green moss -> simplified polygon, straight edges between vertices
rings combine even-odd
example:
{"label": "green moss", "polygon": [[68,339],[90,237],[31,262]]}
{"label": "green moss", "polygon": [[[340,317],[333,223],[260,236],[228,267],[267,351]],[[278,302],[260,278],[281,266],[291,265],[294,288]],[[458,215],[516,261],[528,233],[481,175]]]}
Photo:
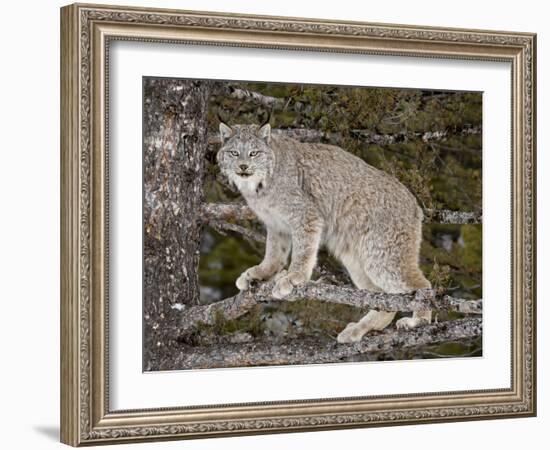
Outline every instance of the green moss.
{"label": "green moss", "polygon": [[213,239],[213,245],[211,251],[201,253],[199,268],[199,278],[201,286],[206,286],[220,290],[221,297],[226,297],[235,295],[238,291],[234,283],[240,274],[250,267],[259,264],[261,257],[247,242],[232,236],[223,236],[206,226],[203,232],[203,239]]}
{"label": "green moss", "polygon": [[[482,294],[482,231],[481,225],[459,225],[425,224],[423,228],[423,239],[421,247],[421,267],[436,288],[460,290],[461,295],[472,298],[480,298]],[[450,250],[443,248],[439,242],[443,235],[452,240]]]}
{"label": "green moss", "polygon": [[482,224],[478,225],[463,225],[461,228],[461,237],[463,245],[460,249],[460,253],[463,265],[470,271],[477,272],[482,272]]}
{"label": "green moss", "polygon": [[366,313],[368,309],[356,308],[351,306],[307,300],[304,299],[291,302],[284,302],[277,306],[277,309],[291,315],[301,322],[304,330],[306,334],[320,334],[326,336],[335,337],[348,323],[360,320]]}
{"label": "green moss", "polygon": [[246,332],[255,337],[260,337],[263,333],[263,328],[260,314],[261,310],[260,304],[258,305],[246,314],[236,319],[229,320],[224,317],[223,313],[220,312],[215,315],[214,324],[210,326],[203,325],[201,332],[203,333],[211,333],[217,336],[229,335],[239,331],[240,332]]}
{"label": "green moss", "polygon": [[481,338],[466,342],[449,342],[437,345],[426,347],[425,352],[432,357],[448,357],[471,356],[469,357],[478,356],[482,356],[482,340]]}

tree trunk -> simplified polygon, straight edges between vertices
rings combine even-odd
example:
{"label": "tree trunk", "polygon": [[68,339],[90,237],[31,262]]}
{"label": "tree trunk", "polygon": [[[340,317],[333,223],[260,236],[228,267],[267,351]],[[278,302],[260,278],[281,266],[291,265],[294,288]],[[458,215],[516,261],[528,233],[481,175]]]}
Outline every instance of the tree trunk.
{"label": "tree trunk", "polygon": [[178,303],[195,306],[199,300],[198,270],[201,223],[199,219],[203,197],[204,156],[207,148],[207,110],[210,86],[206,83],[199,81],[168,79],[144,79],[143,125],[144,129],[143,194],[143,263],[144,327],[145,337],[144,365],[152,358],[157,357],[167,350],[164,336],[173,321],[171,305]]}

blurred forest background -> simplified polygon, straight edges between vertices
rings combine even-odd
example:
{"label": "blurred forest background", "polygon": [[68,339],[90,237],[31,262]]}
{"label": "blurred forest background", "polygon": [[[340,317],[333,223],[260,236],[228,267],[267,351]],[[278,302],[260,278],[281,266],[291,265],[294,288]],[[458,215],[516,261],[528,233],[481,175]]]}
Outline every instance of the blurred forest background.
{"label": "blurred forest background", "polygon": [[[423,208],[482,212],[482,94],[477,92],[450,92],[407,89],[374,88],[272,83],[238,83],[238,92],[227,82],[215,82],[208,109],[208,136],[216,136],[220,117],[230,125],[242,123],[263,123],[271,113],[270,123],[275,132],[287,133],[305,141],[327,142],[338,145],[372,165],[393,175],[409,188]],[[190,344],[201,345],[210,342],[246,342],[267,339],[283,341],[305,337],[331,341],[351,321],[358,321],[367,311],[358,308],[319,302],[296,301],[260,305],[251,312],[235,320],[220,319],[213,325],[204,326]],[[482,298],[482,224],[466,225],[427,224],[423,224],[423,241],[421,251],[421,267],[435,288],[460,298],[471,299]],[[202,235],[199,278],[201,304],[210,303],[236,294],[235,280],[245,270],[261,261],[264,251],[263,245],[244,235],[227,229],[205,227]],[[362,355],[361,359],[399,359],[481,355],[481,338],[471,342],[447,343],[390,355]],[[239,200],[240,195],[224,182],[215,163],[215,156],[220,144],[215,138],[210,141],[204,189],[207,202],[229,202]],[[322,251],[319,267],[313,277],[327,276],[335,284],[352,284],[337,263]],[[460,313],[440,313],[438,321],[460,318]],[[245,226],[253,231],[260,226],[250,221]],[[258,95],[255,101],[246,101],[246,95]]]}

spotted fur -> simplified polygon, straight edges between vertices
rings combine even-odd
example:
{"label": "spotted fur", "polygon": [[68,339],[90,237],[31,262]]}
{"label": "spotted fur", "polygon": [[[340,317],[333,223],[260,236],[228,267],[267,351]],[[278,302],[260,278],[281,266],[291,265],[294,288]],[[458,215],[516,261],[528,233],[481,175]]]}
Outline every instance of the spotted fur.
{"label": "spotted fur", "polygon": [[[320,246],[324,246],[344,265],[357,288],[390,293],[404,293],[431,286],[418,266],[421,237],[422,211],[413,195],[395,178],[367,164],[359,158],[336,146],[321,144],[302,143],[287,137],[271,134],[270,126],[242,125],[228,126],[222,123],[220,127],[222,146],[218,153],[218,162],[223,173],[236,186],[267,229],[266,253],[262,262],[244,272],[235,282],[240,290],[246,290],[252,280],[276,279],[273,296],[277,298],[285,298],[295,286],[310,280]],[[396,313],[371,310],[360,322],[349,324],[338,336],[338,342],[357,342],[369,331],[382,329],[392,322]],[[396,325],[400,328],[412,328],[431,321],[431,311],[424,311],[398,321]],[[288,270],[285,270],[290,252],[292,256]]]}

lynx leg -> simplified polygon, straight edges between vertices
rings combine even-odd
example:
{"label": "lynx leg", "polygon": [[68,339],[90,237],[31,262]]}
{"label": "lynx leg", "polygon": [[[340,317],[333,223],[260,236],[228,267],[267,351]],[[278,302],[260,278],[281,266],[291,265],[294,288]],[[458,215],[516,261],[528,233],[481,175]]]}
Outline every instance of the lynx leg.
{"label": "lynx leg", "polygon": [[275,274],[283,269],[287,261],[291,246],[290,236],[278,231],[268,228],[266,242],[266,252],[263,260],[259,265],[251,267],[241,274],[236,281],[236,285],[239,290],[245,290],[249,288],[251,282],[255,280],[266,280],[270,278]]}
{"label": "lynx leg", "polygon": [[[349,323],[343,331],[338,335],[337,340],[340,343],[348,343],[360,341],[365,334],[372,330],[381,330],[390,324],[395,316],[395,312],[388,312],[371,310],[358,322]],[[357,288],[378,292],[381,290],[378,286],[374,284],[363,268],[361,267],[359,259],[352,256],[348,257],[345,254],[342,260],[352,279]]]}
{"label": "lynx leg", "polygon": [[350,256],[351,257],[347,257],[341,258],[343,263],[347,270],[354,285],[359,289],[365,289],[374,292],[380,292],[381,290],[371,279],[360,264],[358,260]]}
{"label": "lynx leg", "polygon": [[[403,317],[396,322],[396,327],[399,329],[412,329],[422,325],[426,325],[431,323],[432,314],[431,310],[414,311],[412,317]],[[410,291],[416,291],[422,289],[431,289],[431,283],[427,280],[419,269],[418,270],[409,272],[409,277],[406,281],[410,287]]]}
{"label": "lynx leg", "polygon": [[292,253],[290,266],[287,272],[278,278],[273,289],[272,294],[276,299],[281,299],[289,295],[292,291],[293,287],[304,283],[310,280],[313,269],[316,263],[318,250],[320,244],[323,224],[321,220],[313,216],[304,218],[305,222],[296,227],[292,233]]}
{"label": "lynx leg", "polygon": [[[418,266],[418,246],[412,246],[407,242],[401,242],[402,250],[389,255],[382,265],[379,261],[370,261],[367,267],[367,271],[375,283],[379,284],[384,292],[393,293],[409,293],[422,289],[431,288],[431,284],[426,278]],[[397,329],[412,329],[422,325],[431,323],[431,310],[413,312],[412,317],[403,317],[396,322]]]}

